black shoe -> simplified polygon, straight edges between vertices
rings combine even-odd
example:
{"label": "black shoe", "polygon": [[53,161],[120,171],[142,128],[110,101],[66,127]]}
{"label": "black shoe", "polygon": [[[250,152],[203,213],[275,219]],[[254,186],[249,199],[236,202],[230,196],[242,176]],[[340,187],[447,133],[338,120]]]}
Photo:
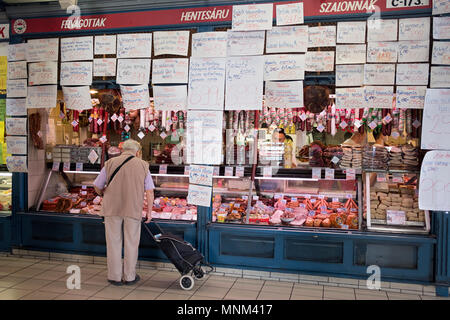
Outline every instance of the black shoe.
{"label": "black shoe", "polygon": [[136,283],[140,280],[140,276],[136,274],[135,279],[132,281],[124,281],[124,284],[127,285],[132,285]]}
{"label": "black shoe", "polygon": [[117,286],[121,286],[124,284],[120,281],[116,281],[107,279],[109,280],[107,281],[113,285]]}

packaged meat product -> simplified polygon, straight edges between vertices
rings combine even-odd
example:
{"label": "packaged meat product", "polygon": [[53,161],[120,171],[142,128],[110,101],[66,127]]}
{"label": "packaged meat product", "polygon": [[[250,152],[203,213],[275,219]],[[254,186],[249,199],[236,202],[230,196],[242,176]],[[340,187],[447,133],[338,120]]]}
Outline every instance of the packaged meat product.
{"label": "packaged meat product", "polygon": [[321,226],[324,227],[329,228],[331,226],[331,222],[329,218],[327,218],[323,220]]}
{"label": "packaged meat product", "polygon": [[305,226],[309,227],[313,227],[314,225],[314,219],[310,217],[308,217],[305,222]]}
{"label": "packaged meat product", "polygon": [[315,226],[313,227],[320,227],[323,220],[321,219],[314,219],[313,225]]}

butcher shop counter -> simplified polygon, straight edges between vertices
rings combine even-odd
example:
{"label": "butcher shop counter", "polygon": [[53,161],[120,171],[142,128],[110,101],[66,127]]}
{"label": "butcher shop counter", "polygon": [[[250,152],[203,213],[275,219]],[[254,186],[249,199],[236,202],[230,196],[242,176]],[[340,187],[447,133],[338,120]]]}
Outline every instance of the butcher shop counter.
{"label": "butcher shop counter", "polygon": [[6,170],[6,167],[2,165],[0,168],[0,251],[10,251],[11,239],[12,201],[12,173],[6,172],[2,170]]}

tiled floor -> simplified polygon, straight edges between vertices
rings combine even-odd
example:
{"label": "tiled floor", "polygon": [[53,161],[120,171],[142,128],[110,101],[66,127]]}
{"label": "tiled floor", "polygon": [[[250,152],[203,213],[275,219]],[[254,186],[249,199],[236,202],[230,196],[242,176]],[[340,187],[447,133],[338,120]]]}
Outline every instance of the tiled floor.
{"label": "tiled floor", "polygon": [[[208,275],[201,281],[196,281],[194,288],[189,291],[185,291],[180,288],[178,282],[180,276],[177,272],[163,271],[148,269],[138,269],[138,273],[141,277],[141,281],[134,285],[117,287],[110,285],[106,280],[106,266],[97,264],[77,263],[0,256],[0,300],[105,300],[109,299],[138,300],[273,300],[408,300],[450,299],[446,298],[389,292],[336,287],[270,280],[260,280],[212,275]],[[66,283],[68,276],[65,269],[72,264],[77,264],[81,270],[81,289],[68,289]]]}

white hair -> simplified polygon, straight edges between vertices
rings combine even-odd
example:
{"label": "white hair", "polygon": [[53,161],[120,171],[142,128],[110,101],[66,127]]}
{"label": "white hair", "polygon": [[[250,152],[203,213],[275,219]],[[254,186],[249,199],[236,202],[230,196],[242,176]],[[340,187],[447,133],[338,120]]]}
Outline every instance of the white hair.
{"label": "white hair", "polygon": [[130,151],[137,152],[142,149],[140,143],[135,140],[131,139],[128,139],[123,143],[122,148],[123,151]]}

